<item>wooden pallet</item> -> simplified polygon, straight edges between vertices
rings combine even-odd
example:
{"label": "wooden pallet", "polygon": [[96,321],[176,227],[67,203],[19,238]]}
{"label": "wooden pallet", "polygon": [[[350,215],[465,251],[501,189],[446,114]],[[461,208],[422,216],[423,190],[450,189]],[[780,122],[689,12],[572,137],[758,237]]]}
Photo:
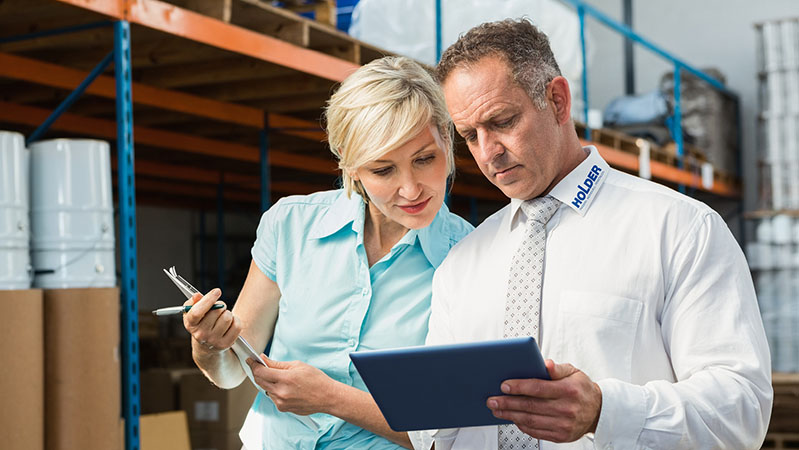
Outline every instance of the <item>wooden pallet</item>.
{"label": "wooden pallet", "polygon": [[[590,135],[590,141],[637,156],[641,155],[640,150],[643,139],[610,129],[604,128],[600,129],[592,129]],[[653,142],[649,141],[650,147],[650,161],[657,161],[676,168],[678,164],[676,145],[672,142],[660,147]],[[690,145],[684,145],[683,169],[696,174],[697,178],[701,177],[701,167],[703,163],[707,162],[707,158],[702,150]],[[714,179],[732,185],[740,185],[740,180],[735,175],[727,173],[714,167]],[[585,136],[585,125],[575,121],[575,127],[579,137]]]}
{"label": "wooden pallet", "polygon": [[[338,30],[329,24],[304,18],[289,10],[272,6],[262,0],[165,0],[170,3],[234,25],[277,38],[301,47],[311,49],[361,65],[392,53],[360,41]],[[329,1],[321,1],[315,6],[323,10],[330,10]],[[335,12],[335,1],[332,7]]]}
{"label": "wooden pallet", "polygon": [[797,436],[797,446],[788,448],[799,448],[799,373],[774,373],[772,377],[772,383],[774,390],[774,400],[771,419],[769,427],[769,432],[780,433],[788,433]]}
{"label": "wooden pallet", "polygon": [[298,12],[314,11],[316,21],[335,27],[337,22],[336,0],[314,0],[309,2],[301,0],[290,0],[285,2],[285,8]]}
{"label": "wooden pallet", "polygon": [[776,450],[799,449],[799,433],[768,433],[760,450]]}

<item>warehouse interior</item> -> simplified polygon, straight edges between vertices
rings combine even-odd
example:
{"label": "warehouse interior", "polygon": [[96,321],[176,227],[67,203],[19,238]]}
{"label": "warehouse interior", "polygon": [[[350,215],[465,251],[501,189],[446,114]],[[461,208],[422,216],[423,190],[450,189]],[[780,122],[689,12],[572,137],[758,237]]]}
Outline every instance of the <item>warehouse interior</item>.
{"label": "warehouse interior", "polygon": [[[357,68],[385,55],[406,55],[432,68],[443,50],[475,24],[525,15],[560,44],[552,49],[573,91],[572,115],[583,145],[594,145],[613,168],[655,181],[710,205],[725,220],[748,260],[771,353],[774,405],[763,449],[799,448],[799,78],[799,9],[793,0],[747,1],[513,0],[0,0],[0,253],[0,301],[13,323],[0,331],[4,345],[0,375],[0,438],[14,449],[195,449],[240,450],[239,431],[258,390],[248,382],[228,391],[212,385],[194,364],[190,337],[180,316],[154,317],[152,310],[183,304],[185,298],[164,271],[172,267],[202,293],[218,286],[229,309],[234,305],[250,268],[251,252],[262,213],[281,198],[340,188],[339,169],[326,141],[322,111],[338,84]],[[462,139],[455,139],[456,176],[447,200],[449,209],[475,226],[509,203],[503,193],[484,178]]]}

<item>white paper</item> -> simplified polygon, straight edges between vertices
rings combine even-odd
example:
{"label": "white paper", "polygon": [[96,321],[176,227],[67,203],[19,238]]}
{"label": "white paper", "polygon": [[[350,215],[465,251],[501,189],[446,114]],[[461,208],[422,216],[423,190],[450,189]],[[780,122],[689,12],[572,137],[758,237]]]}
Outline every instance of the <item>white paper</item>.
{"label": "white paper", "polygon": [[[232,347],[234,353],[238,358],[243,369],[247,376],[253,384],[260,392],[264,393],[267,399],[271,400],[263,388],[256,383],[249,365],[245,362],[249,358],[251,358],[265,366],[267,366],[260,357],[243,337],[239,336]],[[298,420],[313,430],[318,430],[318,424],[309,416],[296,415],[289,413],[284,413],[292,415]]]}
{"label": "white paper", "polygon": [[706,162],[701,165],[701,170],[702,186],[706,189],[712,189],[714,182],[714,173],[713,164]]}
{"label": "white paper", "polygon": [[638,141],[639,153],[639,177],[646,179],[651,179],[650,156],[651,145],[649,141],[642,139]]}
{"label": "white paper", "polygon": [[194,419],[198,421],[205,421],[214,422],[219,421],[220,416],[219,411],[219,402],[215,401],[196,401],[194,404]]}

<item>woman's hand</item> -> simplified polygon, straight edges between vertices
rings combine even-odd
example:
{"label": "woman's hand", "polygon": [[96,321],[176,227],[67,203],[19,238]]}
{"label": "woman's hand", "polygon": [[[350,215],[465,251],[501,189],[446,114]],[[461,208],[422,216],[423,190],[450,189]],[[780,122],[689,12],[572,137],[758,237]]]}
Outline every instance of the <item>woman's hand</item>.
{"label": "woman's hand", "polygon": [[307,415],[320,412],[329,413],[336,402],[337,394],[341,385],[319,369],[299,361],[283,362],[272,360],[262,354],[261,358],[265,361],[268,368],[250,359],[247,360],[257,384],[263,388],[281,412],[289,412],[301,415]]}
{"label": "woman's hand", "polygon": [[183,315],[183,322],[186,329],[200,346],[201,351],[207,353],[219,353],[231,347],[241,331],[239,322],[232,312],[226,309],[210,309],[221,297],[221,289],[215,288],[202,297],[198,292],[183,305],[192,305],[191,310]]}

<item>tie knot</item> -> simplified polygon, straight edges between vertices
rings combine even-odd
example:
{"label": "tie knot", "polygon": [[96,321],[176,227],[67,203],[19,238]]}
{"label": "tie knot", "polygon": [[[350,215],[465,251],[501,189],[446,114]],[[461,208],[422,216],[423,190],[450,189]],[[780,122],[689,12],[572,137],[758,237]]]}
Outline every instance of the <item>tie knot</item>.
{"label": "tie knot", "polygon": [[547,223],[558,208],[560,204],[558,200],[551,196],[548,195],[544,197],[539,197],[525,201],[521,204],[521,208],[524,212],[528,219],[543,224]]}

